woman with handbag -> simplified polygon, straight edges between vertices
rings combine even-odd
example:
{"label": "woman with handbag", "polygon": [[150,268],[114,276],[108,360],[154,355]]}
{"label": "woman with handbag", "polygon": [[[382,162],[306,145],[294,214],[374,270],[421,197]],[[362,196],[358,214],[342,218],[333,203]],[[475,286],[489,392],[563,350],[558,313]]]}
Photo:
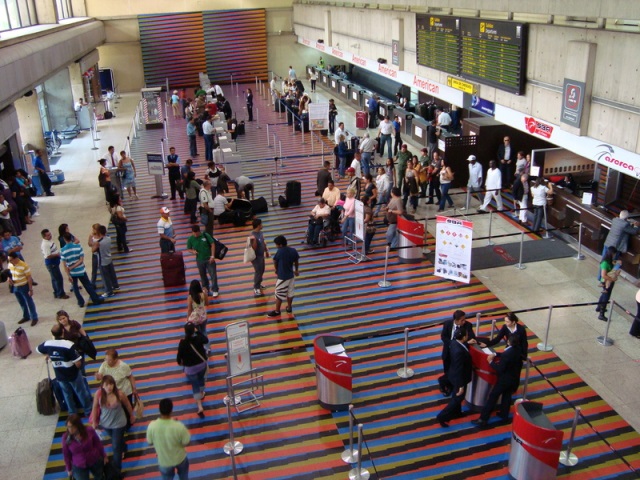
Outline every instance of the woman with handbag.
{"label": "woman with handbag", "polygon": [[121,196],[119,194],[115,194],[112,198],[110,205],[109,212],[111,216],[111,222],[114,226],[116,231],[116,238],[117,248],[119,252],[129,253],[130,250],[127,244],[127,240],[126,236],[127,230],[127,219],[123,205]]}
{"label": "woman with handbag", "polygon": [[92,427],[84,425],[79,415],[75,414],[71,414],[68,418],[66,424],[66,431],[62,437],[62,444],[63,456],[67,473],[69,477],[79,480],[88,480],[91,472],[95,480],[103,480],[104,466],[108,461],[103,445],[98,435]]}
{"label": "woman with handbag", "polygon": [[199,280],[192,280],[190,284],[189,293],[187,301],[187,321],[194,324],[199,332],[205,337],[207,337],[207,318],[208,292],[204,291]]}
{"label": "woman with handbag", "polygon": [[110,436],[113,450],[113,465],[119,475],[121,472],[123,455],[126,448],[126,444],[124,439],[127,423],[127,416],[129,417],[131,424],[135,423],[135,415],[132,406],[125,394],[119,391],[116,385],[114,378],[109,375],[105,375],[102,379],[100,387],[94,398],[90,422],[94,429],[99,426]]}
{"label": "woman with handbag", "polygon": [[134,376],[129,365],[120,359],[116,349],[110,348],[105,351],[105,360],[100,366],[98,371],[95,376],[97,381],[102,381],[105,376],[111,376],[115,382],[118,390],[126,395],[130,403],[134,406],[139,403],[139,397]]}
{"label": "woman with handbag", "polygon": [[262,296],[265,288],[262,284],[265,267],[265,256],[267,259],[270,255],[262,231],[263,228],[261,219],[255,218],[252,223],[253,229],[249,238],[250,242],[250,248],[253,249],[255,258],[251,262],[254,269],[254,278],[253,282],[254,294],[256,296]]}
{"label": "woman with handbag", "polygon": [[194,399],[197,405],[197,414],[200,418],[204,418],[204,410],[202,402],[205,396],[205,383],[208,372],[208,361],[204,346],[208,340],[198,331],[193,323],[187,322],[184,327],[185,334],[184,338],[180,340],[176,360],[178,365],[182,366],[188,381],[192,388]]}

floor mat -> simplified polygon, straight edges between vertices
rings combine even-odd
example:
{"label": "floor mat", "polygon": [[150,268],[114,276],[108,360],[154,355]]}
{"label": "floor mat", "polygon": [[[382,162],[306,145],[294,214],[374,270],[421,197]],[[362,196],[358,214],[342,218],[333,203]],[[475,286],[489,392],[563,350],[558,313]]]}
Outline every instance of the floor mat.
{"label": "floor mat", "polygon": [[[473,248],[471,264],[473,271],[514,265],[519,262],[520,254],[520,242]],[[522,245],[522,264],[569,257],[575,255],[576,251],[572,248],[560,240],[556,239],[542,239],[533,241],[525,241]]]}

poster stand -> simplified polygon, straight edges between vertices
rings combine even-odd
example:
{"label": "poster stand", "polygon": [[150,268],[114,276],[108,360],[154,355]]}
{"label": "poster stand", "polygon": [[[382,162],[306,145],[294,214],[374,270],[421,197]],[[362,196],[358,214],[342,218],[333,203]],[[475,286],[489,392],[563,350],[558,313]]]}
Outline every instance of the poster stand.
{"label": "poster stand", "polygon": [[[355,204],[355,227],[351,237],[345,236],[344,241],[345,252],[349,260],[357,265],[364,260],[368,260],[365,250],[364,241],[365,230],[364,225],[364,206],[362,201],[356,199]],[[362,241],[362,252],[359,251],[358,240]]]}
{"label": "poster stand", "polygon": [[264,389],[263,376],[257,374],[256,370],[252,368],[249,335],[249,324],[245,321],[226,325],[225,330],[227,350],[226,354],[228,374],[226,379],[227,383],[227,394],[230,404],[234,406],[238,413],[246,411],[260,406],[260,399],[264,397]]}

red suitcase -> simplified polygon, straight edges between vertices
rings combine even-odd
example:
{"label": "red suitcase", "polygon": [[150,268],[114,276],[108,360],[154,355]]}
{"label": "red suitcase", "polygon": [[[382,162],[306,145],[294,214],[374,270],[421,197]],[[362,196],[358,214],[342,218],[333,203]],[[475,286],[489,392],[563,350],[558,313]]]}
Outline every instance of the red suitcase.
{"label": "red suitcase", "polygon": [[32,352],[30,345],[27,335],[23,328],[19,327],[14,333],[11,339],[11,349],[13,356],[24,359],[28,357]]}
{"label": "red suitcase", "polygon": [[186,284],[186,279],[184,261],[182,252],[178,251],[173,253],[165,253],[161,254],[161,266],[163,282],[165,287],[181,286]]}
{"label": "red suitcase", "polygon": [[366,129],[368,126],[368,116],[367,112],[363,111],[357,111],[356,114],[356,128],[359,129]]}

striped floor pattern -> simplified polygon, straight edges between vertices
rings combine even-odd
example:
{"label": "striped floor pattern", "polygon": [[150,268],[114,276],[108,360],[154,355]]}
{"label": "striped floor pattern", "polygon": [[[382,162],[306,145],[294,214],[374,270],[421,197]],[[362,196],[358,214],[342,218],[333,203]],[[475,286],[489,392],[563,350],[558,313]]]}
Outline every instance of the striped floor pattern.
{"label": "striped floor pattern", "polygon": [[[284,209],[273,207],[262,216],[270,248],[274,237],[283,232],[302,257],[293,315],[284,315],[281,320],[267,319],[275,277],[268,266],[265,284],[270,287],[265,298],[252,296],[252,267],[242,264],[242,252],[250,227],[216,227],[215,235],[231,249],[225,259],[217,264],[221,295],[209,309],[209,331],[213,352],[205,402],[206,419],[197,418],[190,388],[174,358],[185,318],[187,287],[164,288],[161,281],[155,225],[160,205],[170,205],[182,248],[191,231],[180,201],[162,203],[149,199],[155,190],[154,180],[144,173],[138,178],[139,202],[126,201],[131,253],[114,255],[122,292],[102,306],[88,308],[84,325],[101,351],[113,346],[133,369],[146,408],[144,420],[135,424],[127,437],[130,452],[123,463],[128,479],[158,479],[155,455],[144,439],[146,424],[157,416],[157,401],[168,396],[174,400],[176,417],[188,426],[193,436],[189,451],[191,478],[214,479],[233,478],[230,460],[221,450],[229,437],[226,409],[221,401],[225,394],[224,326],[241,319],[250,323],[253,366],[264,376],[265,396],[259,408],[232,416],[235,436],[246,448],[237,458],[238,479],[344,479],[351,467],[339,459],[348,437],[348,413],[330,413],[317,406],[312,346],[315,335],[329,333],[345,336],[354,367],[354,416],[364,427],[363,465],[372,473],[372,478],[435,479],[507,478],[511,426],[500,425],[481,432],[470,425],[471,416],[451,423],[450,429],[442,429],[434,418],[445,402],[436,385],[441,370],[439,326],[456,309],[483,313],[482,331],[487,334],[491,322],[505,307],[475,276],[468,285],[460,285],[435,277],[430,262],[409,265],[390,260],[388,279],[393,283],[389,290],[377,287],[384,268],[384,229],[374,238],[372,261],[353,265],[338,242],[319,250],[302,245],[308,211],[312,210],[315,175],[321,158],[285,126],[274,126],[283,144],[284,168],[276,192],[281,193],[286,178],[296,178],[303,184],[303,206]],[[573,451],[581,460],[575,468],[559,467],[559,478],[636,478],[640,462],[640,436],[553,353],[530,351],[533,362],[528,398],[544,402],[550,420],[568,436],[576,406],[583,408]],[[274,172],[273,148],[266,145],[266,130],[248,122],[247,135],[237,143],[243,158],[243,172],[252,177]],[[60,415],[45,476],[46,480],[66,478],[60,444],[66,416]],[[159,144],[161,132],[148,130],[133,144],[133,158],[139,158]],[[402,365],[405,327],[410,328],[409,361],[417,375],[405,381],[395,374]],[[188,151],[182,121],[170,120],[170,136],[179,153]],[[257,97],[261,122],[277,123],[283,121]],[[271,187],[267,177],[256,178],[256,195],[270,198]],[[198,278],[194,260],[185,252],[188,280]],[[195,166],[199,176],[204,172],[203,159]],[[92,375],[100,363],[94,361],[87,369]],[[233,107],[240,108],[237,98],[231,97]],[[531,347],[539,341],[530,333]]]}

